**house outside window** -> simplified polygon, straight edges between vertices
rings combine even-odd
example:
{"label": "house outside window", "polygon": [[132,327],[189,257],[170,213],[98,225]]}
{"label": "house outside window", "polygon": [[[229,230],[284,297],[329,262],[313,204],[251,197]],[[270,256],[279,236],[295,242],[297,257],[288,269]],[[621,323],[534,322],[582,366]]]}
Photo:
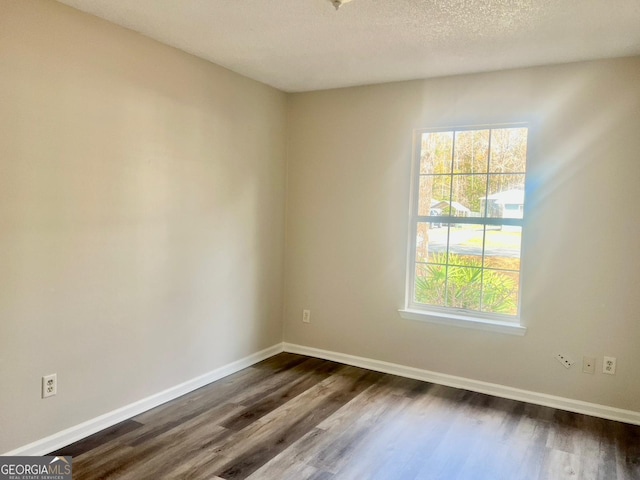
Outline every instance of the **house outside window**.
{"label": "house outside window", "polygon": [[528,127],[520,125],[512,125],[435,129],[416,132],[414,150],[416,154],[413,178],[406,307],[410,311],[462,315],[466,318],[488,319],[518,323],[520,315],[521,244],[525,207],[525,186]]}

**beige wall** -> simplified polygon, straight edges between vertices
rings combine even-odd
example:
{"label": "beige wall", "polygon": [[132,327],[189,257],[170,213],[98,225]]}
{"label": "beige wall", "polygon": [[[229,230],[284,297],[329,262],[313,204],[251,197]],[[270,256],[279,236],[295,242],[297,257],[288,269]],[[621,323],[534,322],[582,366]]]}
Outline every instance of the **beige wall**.
{"label": "beige wall", "polygon": [[[640,411],[640,321],[640,254],[637,247],[640,236],[640,58],[625,59],[297,94],[289,97],[288,197],[287,201],[285,341],[564,397]],[[404,320],[396,314],[404,301],[412,130],[425,127],[514,122],[532,122],[527,205],[523,252],[523,323],[529,328],[526,336],[520,337]],[[619,364],[616,376],[581,374],[582,355],[599,357],[599,373],[603,355],[616,356]],[[568,371],[553,358],[561,351],[579,362]],[[301,323],[302,308],[311,308],[311,324]]]}
{"label": "beige wall", "polygon": [[[141,36],[52,1],[0,0],[0,453],[12,449],[163,390],[282,341],[282,309],[286,99],[283,93]],[[40,376],[57,372],[60,390],[56,397],[40,400]]]}

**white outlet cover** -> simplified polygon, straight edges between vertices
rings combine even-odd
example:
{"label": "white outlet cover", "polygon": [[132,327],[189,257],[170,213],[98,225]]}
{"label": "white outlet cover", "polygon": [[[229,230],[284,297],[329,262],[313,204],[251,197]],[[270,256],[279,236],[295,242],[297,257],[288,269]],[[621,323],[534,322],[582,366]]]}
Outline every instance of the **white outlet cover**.
{"label": "white outlet cover", "polygon": [[609,357],[605,356],[603,360],[603,373],[607,374],[614,375],[616,371],[616,358],[614,357]]}
{"label": "white outlet cover", "polygon": [[53,396],[57,394],[57,374],[47,375],[42,377],[42,398],[45,398]]}

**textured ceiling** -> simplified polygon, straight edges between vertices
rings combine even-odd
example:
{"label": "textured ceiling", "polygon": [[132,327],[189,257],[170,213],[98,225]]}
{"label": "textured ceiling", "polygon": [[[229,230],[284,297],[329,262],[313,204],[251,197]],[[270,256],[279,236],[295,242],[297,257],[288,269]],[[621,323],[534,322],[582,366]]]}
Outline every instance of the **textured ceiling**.
{"label": "textured ceiling", "polygon": [[329,0],[58,0],[63,3],[111,21],[285,91],[302,91],[403,80],[640,54],[640,0],[353,0],[336,11]]}

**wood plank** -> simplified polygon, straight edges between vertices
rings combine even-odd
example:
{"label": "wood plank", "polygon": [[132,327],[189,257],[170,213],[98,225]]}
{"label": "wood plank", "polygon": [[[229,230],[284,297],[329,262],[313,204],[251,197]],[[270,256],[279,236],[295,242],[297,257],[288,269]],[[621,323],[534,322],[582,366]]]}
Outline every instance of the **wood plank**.
{"label": "wood plank", "polygon": [[610,431],[615,437],[616,463],[616,472],[620,480],[635,480],[640,479],[640,427],[632,428],[628,425],[617,422],[610,422]]}
{"label": "wood plank", "polygon": [[217,474],[228,480],[244,478],[266,463],[305,434],[312,428],[359,394],[379,378],[381,374],[352,367],[341,367],[334,376],[318,384],[307,392],[300,401],[301,405],[305,405],[305,410],[299,409],[286,411],[286,408],[279,412],[277,418],[286,417],[286,421],[274,429],[272,425],[268,436],[261,441],[255,442],[253,448],[247,449],[240,443],[245,451],[239,455],[234,455],[234,460],[221,467]]}
{"label": "wood plank", "polygon": [[307,361],[312,357],[285,352],[266,359],[252,366],[252,368],[263,369],[273,373],[279,373],[277,372],[288,370],[303,362]]}
{"label": "wood plank", "polygon": [[315,369],[300,373],[295,379],[291,380],[275,389],[268,394],[253,398],[251,403],[248,401],[243,402],[244,405],[250,404],[245,409],[236,415],[228,419],[222,426],[229,429],[239,431],[308,390],[319,382],[328,377],[340,367],[336,364],[326,361],[321,364],[317,365]]}
{"label": "wood plank", "polygon": [[286,404],[260,419],[231,437],[215,451],[233,460],[228,462],[212,461],[210,455],[205,453],[189,465],[178,468],[169,478],[205,478],[211,475],[217,475],[226,479],[245,478],[310,430],[344,404],[378,379],[380,374],[353,367],[342,366],[330,377],[317,384],[302,395],[297,396]]}
{"label": "wood plank", "polygon": [[316,468],[290,458],[286,455],[282,457],[278,456],[276,461],[275,458],[258,469],[246,478],[250,480],[279,479],[286,480],[315,479],[323,478],[324,472],[319,472]]}
{"label": "wood plank", "polygon": [[[113,477],[122,478],[150,478],[166,469],[173,468],[177,458],[181,462],[188,462],[191,456],[195,456],[210,445],[217,445],[232,432],[216,424],[238,412],[242,407],[226,404],[222,404],[174,428],[133,447],[122,442],[122,438],[105,445],[105,450],[96,449],[74,460],[74,477],[93,479]],[[92,472],[85,477],[85,472]]]}
{"label": "wood plank", "polygon": [[257,369],[250,367],[217,381],[134,417],[133,420],[146,424],[154,423],[161,424],[166,417],[171,421],[183,415],[188,415],[195,410],[200,412],[208,406],[213,406],[223,403],[235,403],[230,400],[248,390],[264,388],[264,381],[273,380],[273,374],[265,369]]}
{"label": "wood plank", "polygon": [[53,456],[71,456],[75,457],[88,452],[102,445],[140,428],[144,425],[140,423],[132,420],[126,420],[113,426],[107,428],[99,432],[67,446],[54,452],[47,454]]}

